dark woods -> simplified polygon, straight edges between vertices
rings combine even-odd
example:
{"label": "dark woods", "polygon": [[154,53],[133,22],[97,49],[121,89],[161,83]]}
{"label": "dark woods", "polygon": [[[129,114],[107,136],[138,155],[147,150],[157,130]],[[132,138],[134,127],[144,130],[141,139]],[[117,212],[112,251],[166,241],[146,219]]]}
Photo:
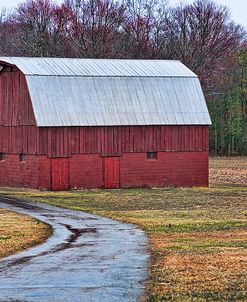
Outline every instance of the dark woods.
{"label": "dark woods", "polygon": [[210,149],[213,153],[222,155],[241,154],[247,154],[247,46],[244,41],[246,37],[242,27],[232,22],[228,9],[206,0],[197,0],[193,4],[171,8],[167,2],[160,0],[128,0],[119,2],[112,0],[65,0],[60,6],[49,0],[27,0],[13,11],[9,12],[3,10],[0,15],[0,56],[27,56],[115,58],[150,59],[177,59],[182,61],[200,77],[207,100],[213,123],[211,127]]}

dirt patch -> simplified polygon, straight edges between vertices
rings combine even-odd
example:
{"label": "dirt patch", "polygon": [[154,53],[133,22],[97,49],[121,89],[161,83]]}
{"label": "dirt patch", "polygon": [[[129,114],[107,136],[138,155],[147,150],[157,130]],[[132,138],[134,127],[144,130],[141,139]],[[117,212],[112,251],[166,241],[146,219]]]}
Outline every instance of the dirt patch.
{"label": "dirt patch", "polygon": [[246,185],[247,187],[247,156],[243,156],[241,157],[221,157],[211,158],[210,161],[210,174],[209,172],[210,178],[209,178],[210,184],[235,185]]}

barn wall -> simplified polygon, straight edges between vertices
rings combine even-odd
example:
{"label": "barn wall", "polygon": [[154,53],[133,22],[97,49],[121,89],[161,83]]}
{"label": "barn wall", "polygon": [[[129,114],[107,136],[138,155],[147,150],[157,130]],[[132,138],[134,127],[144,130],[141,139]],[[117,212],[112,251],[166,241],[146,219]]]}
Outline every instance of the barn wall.
{"label": "barn wall", "polygon": [[98,155],[73,155],[69,160],[69,182],[70,188],[103,188],[103,174],[102,158]]}
{"label": "barn wall", "polygon": [[[147,159],[147,153],[127,153],[120,157],[120,187],[147,187],[182,186],[208,186],[208,151],[201,152],[158,152],[158,159]],[[93,155],[77,155],[70,158],[69,162],[70,188],[100,188],[104,187],[104,179],[103,175],[104,171],[104,158]]]}
{"label": "barn wall", "polygon": [[6,126],[0,126],[0,152],[6,153],[13,154],[23,153],[31,155],[38,154],[39,147],[39,143],[38,128],[34,126],[12,126],[14,127]]}
{"label": "barn wall", "polygon": [[[120,157],[120,187],[151,187],[155,186],[159,187],[170,186],[208,186],[208,151],[200,152],[158,152],[158,159],[147,159],[147,153],[127,153]],[[4,186],[27,187],[45,189],[51,189],[52,179],[52,159],[45,156],[26,156],[25,162],[19,162],[19,155],[7,155],[4,161],[0,161],[0,185]],[[68,159],[68,180],[69,188],[104,188],[104,158],[97,155],[82,155],[74,155]]]}
{"label": "barn wall", "polygon": [[20,162],[19,155],[15,155],[7,155],[5,159],[0,162],[0,185],[3,186],[22,187],[39,188],[39,157],[31,155],[32,156],[26,156],[25,162]]}
{"label": "barn wall", "polygon": [[146,187],[155,186],[159,187],[170,186],[208,186],[208,151],[202,152],[159,152],[157,160],[156,159],[152,160],[148,159],[145,153],[125,154],[120,159],[120,185],[123,187]]}
{"label": "barn wall", "polygon": [[[51,167],[51,160],[46,156],[40,156],[40,155],[38,156],[39,160],[37,164],[39,165],[39,173],[38,177],[39,185],[38,184],[39,189],[45,189],[50,190],[51,188],[51,172],[52,174]],[[36,177],[36,175],[33,176]]]}
{"label": "barn wall", "polygon": [[127,126],[123,127],[80,127],[64,128],[60,127],[56,128],[40,128],[40,133],[43,133],[42,138],[39,138],[40,146],[47,146],[48,150],[41,150],[40,153],[43,151],[50,157],[67,156],[74,154],[99,154],[103,156],[120,156],[125,153],[130,152],[166,151],[185,151],[208,150],[208,126]]}
{"label": "barn wall", "polygon": [[20,125],[25,126],[36,125],[34,114],[29,94],[25,77],[19,70],[11,71],[13,68],[8,69],[0,73],[0,125],[5,126],[18,126]]}
{"label": "barn wall", "polygon": [[99,154],[102,156],[120,156],[125,153],[134,152],[163,151],[195,151],[208,150],[208,126],[141,126],[119,127],[76,127],[38,128],[34,126],[30,126],[8,127],[0,126],[0,152],[14,154],[18,153],[47,155],[50,157],[69,157],[75,154]]}

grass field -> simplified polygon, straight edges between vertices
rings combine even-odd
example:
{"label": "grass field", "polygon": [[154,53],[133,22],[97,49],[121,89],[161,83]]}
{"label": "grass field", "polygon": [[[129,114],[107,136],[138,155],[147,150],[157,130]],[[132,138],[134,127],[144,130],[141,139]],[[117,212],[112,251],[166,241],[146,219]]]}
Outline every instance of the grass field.
{"label": "grass field", "polygon": [[33,190],[15,189],[0,189],[0,193],[26,199],[45,202],[51,204],[73,209],[87,211],[127,222],[135,223],[145,230],[150,240],[150,249],[152,256],[150,267],[150,278],[147,284],[147,301],[230,301],[247,301],[247,157],[240,157],[236,158],[211,158],[210,163],[210,188],[174,188],[152,189],[100,190],[92,190],[61,192],[41,192]]}
{"label": "grass field", "polygon": [[20,251],[29,247],[40,243],[44,241],[50,235],[52,231],[50,227],[46,224],[42,223],[35,219],[28,216],[24,215],[4,209],[0,209],[0,258]]}

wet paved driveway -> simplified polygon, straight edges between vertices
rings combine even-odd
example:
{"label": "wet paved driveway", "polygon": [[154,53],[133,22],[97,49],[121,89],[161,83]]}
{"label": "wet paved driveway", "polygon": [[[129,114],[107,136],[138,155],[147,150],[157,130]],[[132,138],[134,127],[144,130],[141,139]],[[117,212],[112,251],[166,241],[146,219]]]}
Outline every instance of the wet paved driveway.
{"label": "wet paved driveway", "polygon": [[79,302],[105,302],[138,301],[143,293],[144,283],[147,276],[147,265],[148,261],[147,246],[147,240],[143,232],[133,226],[82,212],[67,210],[40,203],[24,202],[0,196],[0,208],[6,208],[28,214],[52,225],[55,233],[45,243],[16,255],[0,260],[0,301],[9,302]]}

